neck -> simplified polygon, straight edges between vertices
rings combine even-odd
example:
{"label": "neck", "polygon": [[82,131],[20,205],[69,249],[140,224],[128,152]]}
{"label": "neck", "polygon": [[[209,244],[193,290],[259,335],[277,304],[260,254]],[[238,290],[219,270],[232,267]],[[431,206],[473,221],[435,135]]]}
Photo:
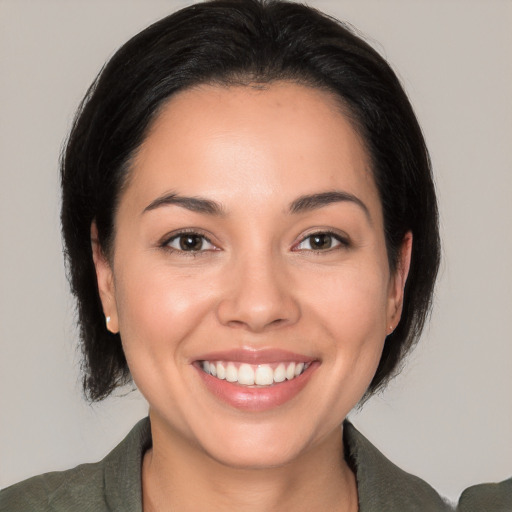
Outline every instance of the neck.
{"label": "neck", "polygon": [[201,510],[261,512],[271,510],[277,512],[293,510],[297,512],[316,510],[325,510],[353,512],[357,511],[357,487],[354,475],[346,463],[343,451],[342,428],[338,428],[305,453],[283,466],[252,469],[231,467],[216,460],[178,433],[159,428],[158,422],[154,423],[152,414],[153,447],[144,456],[142,476],[144,512],[164,512],[175,510],[186,512]]}

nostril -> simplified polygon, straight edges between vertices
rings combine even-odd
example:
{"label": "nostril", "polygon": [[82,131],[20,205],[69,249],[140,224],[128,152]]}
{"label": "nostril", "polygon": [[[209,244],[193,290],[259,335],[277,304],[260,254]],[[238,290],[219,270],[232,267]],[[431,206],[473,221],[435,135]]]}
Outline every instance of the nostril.
{"label": "nostril", "polygon": [[241,328],[245,326],[245,323],[242,321],[236,320],[232,320],[227,323],[227,324],[229,327],[236,328]]}
{"label": "nostril", "polygon": [[286,319],[279,318],[262,325],[260,329],[252,323],[246,322],[239,320],[232,320],[226,323],[230,328],[249,328],[253,330],[258,330],[267,329],[271,327],[278,327],[286,323]]}
{"label": "nostril", "polygon": [[253,284],[250,286],[246,284],[237,288],[231,295],[222,297],[216,307],[216,315],[221,324],[233,328],[242,328],[257,332],[272,328],[280,328],[296,322],[300,316],[300,308],[298,302],[284,292],[277,286],[257,286]]}

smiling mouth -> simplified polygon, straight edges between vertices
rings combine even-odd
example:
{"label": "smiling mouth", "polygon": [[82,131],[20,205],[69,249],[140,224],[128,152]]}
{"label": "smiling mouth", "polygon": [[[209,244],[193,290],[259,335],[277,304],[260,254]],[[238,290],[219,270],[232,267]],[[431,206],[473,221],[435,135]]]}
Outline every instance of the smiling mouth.
{"label": "smiling mouth", "polygon": [[268,364],[252,364],[227,361],[212,361],[205,360],[199,361],[199,365],[203,372],[217,379],[244,386],[256,388],[261,387],[267,387],[287,381],[293,380],[305,372],[311,364],[310,362],[280,362]]}

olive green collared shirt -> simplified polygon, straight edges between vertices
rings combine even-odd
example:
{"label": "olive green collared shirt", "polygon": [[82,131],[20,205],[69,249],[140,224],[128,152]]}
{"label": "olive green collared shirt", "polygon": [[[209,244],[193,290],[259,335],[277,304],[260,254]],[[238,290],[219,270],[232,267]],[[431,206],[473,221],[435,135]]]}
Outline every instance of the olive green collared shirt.
{"label": "olive green collared shirt", "polygon": [[[121,443],[100,462],[82,465],[67,471],[49,473],[34,477],[0,491],[0,512],[142,512],[141,466],[144,452],[151,446],[151,435],[149,418],[145,418],[138,423]],[[363,436],[348,422],[344,423],[344,438],[347,460],[356,473],[360,512],[446,512],[455,510],[429,485],[420,479],[401,470],[387,459]],[[488,508],[476,509],[472,506],[488,499],[493,490],[486,486],[482,489],[472,488],[462,494],[460,512],[512,512],[512,481],[510,486],[501,489],[498,502],[510,508]]]}

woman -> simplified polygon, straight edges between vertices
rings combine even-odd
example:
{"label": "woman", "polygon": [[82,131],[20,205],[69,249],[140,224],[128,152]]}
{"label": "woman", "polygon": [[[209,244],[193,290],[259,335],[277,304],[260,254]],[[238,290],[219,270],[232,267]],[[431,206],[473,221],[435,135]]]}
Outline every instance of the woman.
{"label": "woman", "polygon": [[294,4],[243,2],[203,3],[162,20],[127,43],[109,63],[85,100],[70,137],[62,167],[62,220],[73,290],[77,297],[86,366],[85,388],[92,400],[103,398],[131,376],[150,404],[150,421],[142,422],[103,463],[37,478],[5,491],[2,498],[10,510],[27,509],[156,510],[240,509],[245,510],[444,510],[448,507],[429,485],[404,473],[383,458],[348,422],[340,427],[351,408],[386,384],[420,333],[428,310],[439,259],[436,204],[427,153],[414,114],[394,74],[377,54],[345,28],[312,11]]}

